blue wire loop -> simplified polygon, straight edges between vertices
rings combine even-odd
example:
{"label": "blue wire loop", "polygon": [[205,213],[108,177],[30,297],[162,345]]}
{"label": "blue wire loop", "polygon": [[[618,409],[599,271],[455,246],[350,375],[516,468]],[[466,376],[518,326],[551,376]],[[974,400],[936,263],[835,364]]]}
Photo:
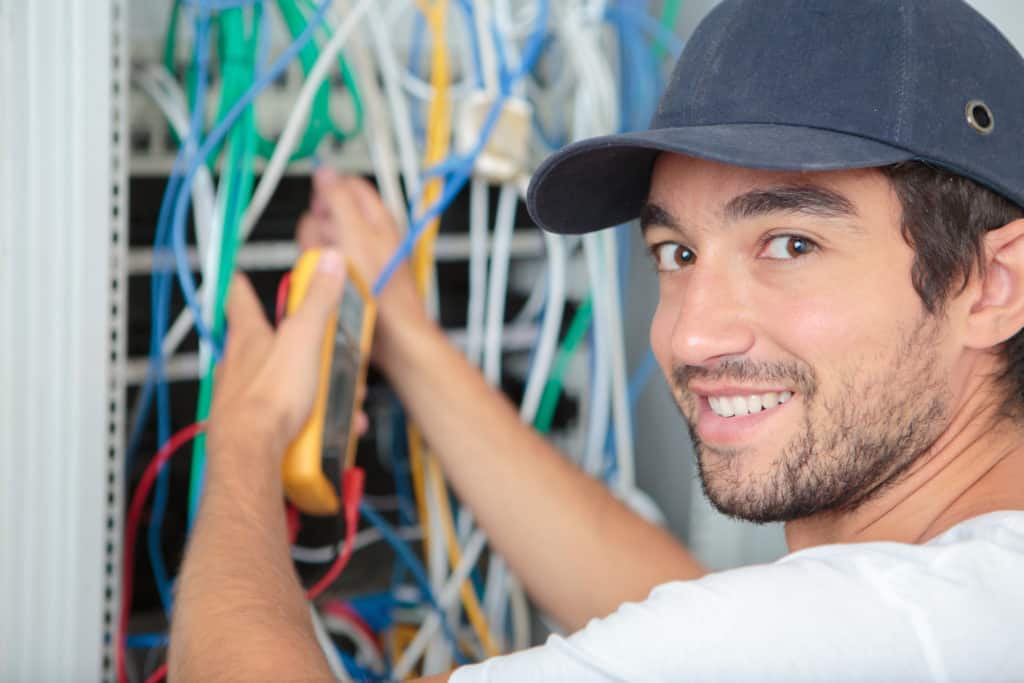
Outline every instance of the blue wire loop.
{"label": "blue wire loop", "polygon": [[362,516],[381,533],[387,543],[392,547],[399,559],[411,573],[419,588],[423,597],[438,614],[443,632],[451,645],[455,659],[461,664],[466,663],[466,659],[462,654],[446,614],[439,604],[430,587],[424,567],[407,544],[372,506],[361,500],[359,509]]}

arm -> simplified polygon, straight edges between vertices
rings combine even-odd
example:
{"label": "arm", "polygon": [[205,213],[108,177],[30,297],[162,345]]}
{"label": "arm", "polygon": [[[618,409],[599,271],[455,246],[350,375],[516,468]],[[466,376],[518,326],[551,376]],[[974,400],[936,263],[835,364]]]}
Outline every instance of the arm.
{"label": "arm", "polygon": [[[577,629],[593,617],[607,615],[624,601],[642,599],[655,585],[671,580],[697,578],[706,571],[668,532],[641,519],[612,496],[603,485],[584,474],[527,425],[503,395],[491,387],[423,312],[407,268],[399,270],[380,297],[375,358],[432,447],[458,495],[468,504],[493,543],[524,582],[534,599],[566,627]],[[301,245],[340,244],[366,275],[376,275],[397,244],[393,221],[370,185],[354,178],[337,179],[324,169],[317,174],[313,210],[300,224],[299,239]]]}
{"label": "arm", "polygon": [[284,323],[274,335],[247,280],[235,278],[228,308],[230,328],[227,348],[217,375],[217,390],[208,425],[209,458],[205,493],[179,578],[171,636],[169,670],[170,680],[334,680],[314,635],[305,597],[290,559],[283,505],[281,466],[284,450],[311,410],[317,376],[316,361],[327,314],[340,298],[342,281],[341,268],[317,274],[302,309]]}
{"label": "arm", "polygon": [[[209,452],[206,489],[179,579],[171,635],[169,679],[187,681],[335,680],[318,644],[309,613],[309,606],[290,557],[284,511],[281,465],[285,449],[298,433],[311,411],[317,384],[319,351],[329,312],[337,309],[345,276],[340,257],[335,252],[333,261],[323,256],[302,307],[274,332],[266,321],[259,302],[248,281],[240,277],[233,280],[228,309],[230,332],[224,357],[218,369],[217,390],[208,423]],[[448,674],[427,679],[439,683],[448,679]]]}

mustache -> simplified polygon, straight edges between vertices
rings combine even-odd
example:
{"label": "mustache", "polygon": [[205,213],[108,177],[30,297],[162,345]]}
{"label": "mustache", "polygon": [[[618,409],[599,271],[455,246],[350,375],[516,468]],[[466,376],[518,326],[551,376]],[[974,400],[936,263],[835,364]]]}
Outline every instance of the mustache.
{"label": "mustache", "polygon": [[817,383],[813,370],[807,365],[790,361],[757,361],[742,359],[726,359],[710,367],[687,365],[676,366],[672,371],[672,380],[678,390],[687,391],[691,381],[696,380],[716,381],[729,380],[741,382],[783,383],[793,386],[808,399],[813,396]]}

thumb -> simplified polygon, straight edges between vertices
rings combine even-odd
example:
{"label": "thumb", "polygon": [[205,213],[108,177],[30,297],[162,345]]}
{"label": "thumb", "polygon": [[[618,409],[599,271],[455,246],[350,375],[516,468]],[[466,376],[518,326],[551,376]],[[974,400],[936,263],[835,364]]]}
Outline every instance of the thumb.
{"label": "thumb", "polygon": [[340,253],[332,249],[323,249],[316,264],[316,271],[311,278],[303,300],[297,311],[286,319],[286,323],[293,328],[299,328],[294,334],[311,335],[313,339],[319,339],[323,334],[330,315],[336,313],[340,302],[345,280],[345,265]]}

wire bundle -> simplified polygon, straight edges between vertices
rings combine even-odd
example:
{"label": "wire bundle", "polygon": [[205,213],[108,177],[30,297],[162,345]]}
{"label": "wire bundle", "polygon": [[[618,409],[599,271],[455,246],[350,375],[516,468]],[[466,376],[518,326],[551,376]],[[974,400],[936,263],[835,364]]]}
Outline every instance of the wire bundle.
{"label": "wire bundle", "polygon": [[[507,292],[518,271],[511,257],[517,210],[532,168],[554,143],[643,126],[654,108],[666,57],[682,49],[672,32],[681,2],[660,2],[660,21],[638,1],[459,0],[451,12],[447,0],[333,0],[278,0],[274,3],[289,44],[272,60],[271,4],[262,0],[176,0],[172,7],[163,63],[137,69],[135,83],[159,105],[180,145],[163,197],[155,237],[148,375],[137,403],[128,452],[130,463],[155,402],[158,443],[174,445],[165,363],[193,328],[199,336],[201,381],[195,421],[205,420],[214,391],[213,373],[225,332],[224,305],[236,259],[292,161],[319,154],[324,140],[364,137],[381,194],[406,230],[402,243],[372,287],[378,295],[402,262],[409,258],[426,306],[438,314],[432,247],[444,212],[468,187],[470,251],[466,354],[495,386],[502,381]],[[372,506],[362,501],[358,513],[394,549],[400,568],[391,595],[409,596],[403,576],[414,579],[413,605],[425,606],[402,648],[380,636],[394,623],[372,625],[352,602],[328,601],[313,615],[322,632],[342,635],[356,650],[335,655],[330,639],[325,640],[338,676],[401,678],[416,671],[435,673],[463,661],[530,645],[528,606],[521,588],[497,555],[491,553],[485,578],[475,568],[486,552],[486,538],[467,511],[454,506],[436,459],[423,446],[415,426],[400,420],[391,427],[392,457],[400,499],[418,515],[401,514],[405,531],[418,525],[424,548],[423,560]],[[537,327],[519,415],[544,433],[552,428],[558,400],[578,358],[588,364],[581,408],[586,437],[575,457],[586,470],[627,495],[633,486],[631,407],[652,367],[649,355],[631,381],[627,373],[622,326],[622,289],[628,280],[628,242],[621,231],[586,236],[581,243],[545,233],[546,264],[516,322]],[[504,136],[505,115],[513,100],[531,107],[530,161],[500,182],[479,172],[493,136]],[[148,525],[147,549],[164,609],[170,615],[172,590],[161,547],[161,529],[170,489],[165,457],[157,456],[146,471],[155,494]],[[281,134],[273,141],[259,132],[255,112],[259,96],[297,58],[304,78]],[[327,593],[360,542],[354,505],[346,511],[346,534],[339,548],[305,553],[335,563],[310,594]],[[481,92],[489,104],[472,145],[451,151],[453,139],[465,123],[461,106]],[[336,69],[352,102],[354,123],[346,129],[331,118],[329,74]],[[188,509],[190,525],[201,497],[205,457],[204,438],[195,434]],[[192,58],[181,84],[175,79],[180,23],[191,20]],[[203,286],[196,285],[188,259],[188,217],[191,210]],[[570,264],[583,260],[590,286],[581,298],[566,279]],[[176,283],[187,305],[170,325],[171,294]],[[559,341],[566,303],[578,301],[566,335]],[[413,40],[403,46],[392,40],[409,21]],[[500,184],[494,222],[490,221],[489,188]],[[254,168],[259,158],[267,160],[257,184]],[[212,84],[211,65],[219,65],[220,83]]]}

